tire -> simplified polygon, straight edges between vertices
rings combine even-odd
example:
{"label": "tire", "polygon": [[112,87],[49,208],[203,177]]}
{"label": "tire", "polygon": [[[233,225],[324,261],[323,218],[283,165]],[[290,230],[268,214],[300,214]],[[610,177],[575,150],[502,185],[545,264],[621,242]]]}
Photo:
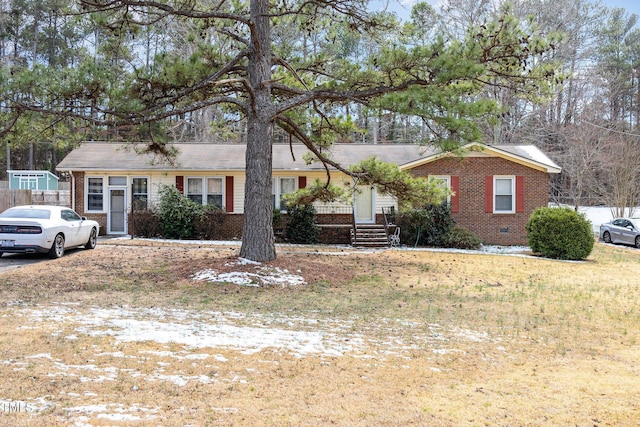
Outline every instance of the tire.
{"label": "tire", "polygon": [[55,238],[52,246],[48,253],[49,257],[53,259],[61,258],[64,254],[65,250],[64,249],[65,239],[62,234],[58,234]]}
{"label": "tire", "polygon": [[603,241],[606,243],[610,243],[612,242],[610,233],[607,231],[606,230],[603,234]]}
{"label": "tire", "polygon": [[635,246],[636,248],[640,248],[640,236],[636,236],[635,239]]}
{"label": "tire", "polygon": [[85,245],[85,249],[95,249],[95,248],[97,244],[97,232],[95,228],[92,228],[92,229],[90,233],[89,239]]}

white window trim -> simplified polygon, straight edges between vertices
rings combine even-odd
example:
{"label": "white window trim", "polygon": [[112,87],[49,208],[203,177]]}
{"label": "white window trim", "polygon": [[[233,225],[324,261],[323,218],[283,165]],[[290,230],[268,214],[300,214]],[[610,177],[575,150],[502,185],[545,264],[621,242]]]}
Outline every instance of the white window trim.
{"label": "white window trim", "polygon": [[[108,175],[106,179],[107,187],[112,188],[124,188],[128,187],[129,183],[129,181],[128,177],[129,176],[117,174],[119,175]],[[112,184],[109,182],[111,178],[124,178],[125,180],[124,184]]]}
{"label": "white window trim", "polygon": [[225,202],[226,182],[224,176],[185,176],[184,188],[184,192],[185,196],[189,196],[188,189],[189,191],[188,183],[190,179],[201,179],[202,188],[203,194],[202,192],[201,203],[202,205],[206,205],[209,193],[208,184],[208,179],[213,178],[221,180],[222,195],[221,205],[221,209],[225,209]]}
{"label": "white window trim", "polygon": [[[516,211],[516,175],[495,175],[493,178],[493,214],[514,214]],[[507,179],[511,180],[511,210],[497,210],[496,207],[497,187],[497,180],[505,180]]]}
{"label": "white window trim", "polygon": [[202,187],[201,185],[202,191],[200,204],[204,204],[204,200],[206,195],[206,181],[203,176],[185,176],[184,181],[184,195],[188,197],[189,197],[189,180],[198,179],[201,181]]}
{"label": "white window trim", "polygon": [[131,196],[131,204],[133,204],[134,198],[134,194],[133,183],[135,179],[146,179],[147,181],[147,191],[146,195],[147,201],[147,209],[151,208],[150,207],[151,199],[151,181],[149,176],[131,176],[130,179],[131,193],[130,198]]}
{"label": "white window trim", "polygon": [[294,190],[292,191],[297,191],[299,189],[298,186],[299,184],[297,176],[290,176],[284,175],[286,176],[272,176],[272,195],[275,195],[274,205],[274,209],[280,209],[281,212],[286,213],[286,209],[281,209],[280,204],[281,198],[283,194],[282,192],[281,179],[292,179],[294,182]]}
{"label": "white window trim", "polygon": [[[451,190],[451,176],[449,175],[430,175],[429,178],[435,180],[440,180],[444,181],[446,185],[446,189]],[[448,205],[451,205],[451,194],[447,194],[446,201]]]}
{"label": "white window trim", "polygon": [[[38,190],[38,181],[40,177],[32,175],[28,175],[24,174],[25,175],[19,175],[19,189],[27,189]],[[34,184],[36,185],[31,185]]]}
{"label": "white window trim", "polygon": [[[106,207],[106,200],[105,202],[106,194],[106,189],[107,177],[103,175],[86,175],[84,182],[84,202],[85,212],[98,213],[103,213],[107,212]],[[88,193],[89,185],[89,178],[100,178],[102,181],[102,210],[89,210],[88,200],[89,192]]]}
{"label": "white window trim", "polygon": [[224,176],[206,176],[204,180],[204,187],[205,193],[203,199],[204,204],[208,203],[208,197],[209,193],[208,184],[208,179],[221,179],[221,204],[220,208],[224,210],[225,209],[225,204],[226,180]]}

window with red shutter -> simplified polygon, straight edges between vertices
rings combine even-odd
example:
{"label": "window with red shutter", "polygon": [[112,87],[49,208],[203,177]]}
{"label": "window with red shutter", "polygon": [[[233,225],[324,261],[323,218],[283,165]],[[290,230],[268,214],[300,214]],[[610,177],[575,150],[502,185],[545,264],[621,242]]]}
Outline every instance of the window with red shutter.
{"label": "window with red shutter", "polygon": [[493,176],[485,176],[485,213],[493,213]]}
{"label": "window with red shutter", "polygon": [[516,212],[521,213],[525,212],[524,186],[524,176],[516,176]]}
{"label": "window with red shutter", "polygon": [[180,193],[184,194],[184,176],[176,176],[175,180],[176,184],[176,187]]}
{"label": "window with red shutter", "polygon": [[451,213],[459,213],[460,191],[460,176],[451,176],[450,179],[452,195],[451,195],[450,199]]}
{"label": "window with red shutter", "polygon": [[234,212],[234,176],[225,176],[225,208],[226,212]]}

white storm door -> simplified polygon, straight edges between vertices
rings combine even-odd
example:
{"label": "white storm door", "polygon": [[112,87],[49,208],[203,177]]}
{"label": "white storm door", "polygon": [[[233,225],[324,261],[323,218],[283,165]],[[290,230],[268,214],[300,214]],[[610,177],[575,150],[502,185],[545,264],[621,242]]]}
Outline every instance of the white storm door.
{"label": "white storm door", "polygon": [[354,212],[356,223],[375,223],[375,191],[373,187],[367,186],[359,186],[354,196]]}
{"label": "white storm door", "polygon": [[126,209],[126,189],[122,188],[109,188],[109,206],[107,222],[107,234],[126,234],[127,230],[126,223],[127,223],[126,218],[127,214]]}

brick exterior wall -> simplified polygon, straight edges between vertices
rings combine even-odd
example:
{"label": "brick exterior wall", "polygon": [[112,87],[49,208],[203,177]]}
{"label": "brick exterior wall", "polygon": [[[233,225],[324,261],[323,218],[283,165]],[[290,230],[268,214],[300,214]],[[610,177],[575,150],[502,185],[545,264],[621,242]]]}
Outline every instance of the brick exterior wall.
{"label": "brick exterior wall", "polygon": [[[485,157],[474,157],[462,159],[447,158],[434,161],[414,168],[411,173],[416,176],[445,175],[460,177],[459,211],[452,216],[458,225],[476,234],[486,244],[512,245],[517,244],[527,245],[525,225],[534,209],[548,204],[549,174],[501,158]],[[510,175],[524,177],[524,212],[509,214],[500,214],[486,213],[484,200],[485,196],[484,189],[485,176]],[[349,231],[352,221],[351,214],[333,214],[331,215],[318,215],[317,220],[321,228],[320,242],[325,243],[335,243],[346,244],[350,242]],[[72,192],[75,209],[81,215],[99,222],[103,235],[106,231],[107,213],[84,213],[84,204],[85,172],[73,172],[75,185]],[[241,239],[244,214],[226,214],[218,238],[219,240]],[[382,215],[376,214],[376,223],[382,223]],[[286,215],[279,228],[284,228],[286,223]]]}
{"label": "brick exterior wall", "polygon": [[[438,160],[415,168],[411,172],[416,176],[443,175],[460,176],[459,212],[452,214],[456,224],[472,232],[482,239],[483,243],[488,244],[507,245],[528,244],[525,225],[533,211],[538,207],[547,206],[549,198],[549,174],[500,158],[475,157],[462,159],[447,158]],[[485,195],[484,188],[485,176],[511,175],[524,177],[524,212],[508,214],[485,213]]]}

